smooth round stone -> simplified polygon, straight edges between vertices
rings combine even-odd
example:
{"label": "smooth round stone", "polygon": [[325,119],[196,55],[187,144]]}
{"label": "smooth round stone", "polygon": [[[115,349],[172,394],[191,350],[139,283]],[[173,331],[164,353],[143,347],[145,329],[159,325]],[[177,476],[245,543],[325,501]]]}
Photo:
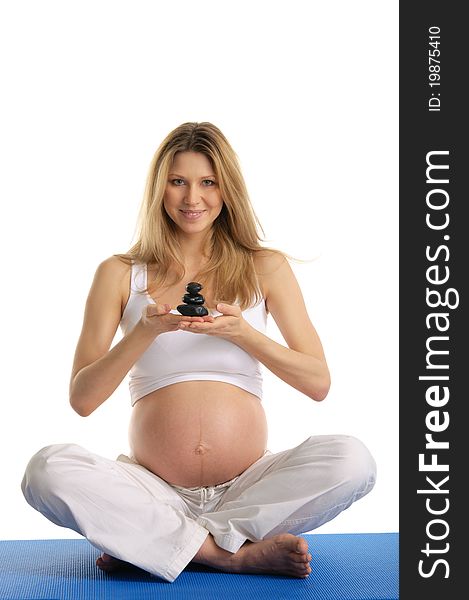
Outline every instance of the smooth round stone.
{"label": "smooth round stone", "polygon": [[186,286],[186,291],[192,296],[197,295],[203,287],[200,283],[196,282],[189,282]]}
{"label": "smooth round stone", "polygon": [[205,299],[204,296],[198,294],[196,295],[185,294],[182,299],[184,303],[190,304],[193,305],[199,305],[203,304]]}
{"label": "smooth round stone", "polygon": [[177,305],[177,309],[182,315],[187,316],[205,316],[209,314],[207,309],[203,306],[199,306],[183,304],[184,305]]}

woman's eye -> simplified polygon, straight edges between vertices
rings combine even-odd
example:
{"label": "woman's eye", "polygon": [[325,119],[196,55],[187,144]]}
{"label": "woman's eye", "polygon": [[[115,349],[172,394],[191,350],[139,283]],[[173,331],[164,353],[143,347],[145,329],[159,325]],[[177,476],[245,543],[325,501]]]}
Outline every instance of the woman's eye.
{"label": "woman's eye", "polygon": [[[177,186],[180,186],[184,184],[184,180],[180,178],[176,178],[171,180],[171,183]],[[215,185],[216,183],[215,181],[206,179],[207,180],[203,180],[204,185],[207,187],[211,187]]]}

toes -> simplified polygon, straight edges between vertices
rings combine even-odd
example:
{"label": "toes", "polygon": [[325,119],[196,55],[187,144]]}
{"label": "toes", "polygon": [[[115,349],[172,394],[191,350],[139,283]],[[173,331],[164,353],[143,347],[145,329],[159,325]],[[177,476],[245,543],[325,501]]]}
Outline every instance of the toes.
{"label": "toes", "polygon": [[102,570],[108,572],[114,571],[116,569],[122,566],[123,562],[119,560],[110,555],[104,553],[96,559],[96,566]]}
{"label": "toes", "polygon": [[303,538],[298,538],[296,544],[296,546],[295,551],[299,554],[306,554],[308,550],[308,545],[305,539]]}
{"label": "toes", "polygon": [[295,574],[297,577],[301,577],[304,578],[310,575],[311,571],[311,567],[308,565],[306,565],[297,569]]}
{"label": "toes", "polygon": [[301,561],[309,562],[312,559],[311,555],[308,551],[308,544],[304,538],[298,538],[296,542],[295,547],[294,553],[299,557]]}
{"label": "toes", "polygon": [[291,553],[291,559],[296,563],[303,564],[307,564],[309,563],[311,559],[311,555],[303,554],[299,554],[295,552],[296,553]]}
{"label": "toes", "polygon": [[133,567],[132,564],[104,553],[99,557],[97,558],[96,563],[97,566],[104,571],[109,572],[128,569]]}
{"label": "toes", "polygon": [[111,571],[114,568],[105,562],[104,562],[101,557],[98,557],[96,561],[96,566],[100,569],[107,572]]}
{"label": "toes", "polygon": [[106,553],[102,553],[101,557],[102,562],[107,563],[111,563],[115,561],[116,561],[116,559],[110,555]]}

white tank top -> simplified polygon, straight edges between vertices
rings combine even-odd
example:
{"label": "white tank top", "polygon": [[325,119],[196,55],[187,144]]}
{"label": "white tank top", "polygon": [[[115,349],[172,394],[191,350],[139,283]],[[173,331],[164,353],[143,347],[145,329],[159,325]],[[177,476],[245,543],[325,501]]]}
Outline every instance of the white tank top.
{"label": "white tank top", "polygon": [[[132,406],[142,397],[160,388],[183,381],[208,380],[226,382],[244,389],[262,399],[262,364],[248,353],[229,340],[209,335],[179,330],[160,334],[134,364],[129,373],[129,386]],[[122,316],[120,326],[124,335],[130,331],[141,318],[144,306],[155,301],[144,291],[147,286],[147,265],[133,263],[131,271],[131,282],[130,295]],[[256,305],[242,312],[243,318],[253,327],[263,333],[266,329],[267,313],[264,299]],[[212,309],[209,314],[216,317],[222,314]],[[181,314],[175,309],[171,309],[172,314]]]}

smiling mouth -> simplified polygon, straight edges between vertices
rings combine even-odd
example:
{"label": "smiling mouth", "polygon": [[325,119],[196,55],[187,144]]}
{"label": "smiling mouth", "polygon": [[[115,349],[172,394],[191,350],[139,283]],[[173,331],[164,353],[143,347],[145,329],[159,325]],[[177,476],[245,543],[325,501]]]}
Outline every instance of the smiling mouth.
{"label": "smiling mouth", "polygon": [[191,220],[195,220],[199,218],[205,211],[203,210],[199,211],[195,211],[181,210],[182,213],[186,219]]}

